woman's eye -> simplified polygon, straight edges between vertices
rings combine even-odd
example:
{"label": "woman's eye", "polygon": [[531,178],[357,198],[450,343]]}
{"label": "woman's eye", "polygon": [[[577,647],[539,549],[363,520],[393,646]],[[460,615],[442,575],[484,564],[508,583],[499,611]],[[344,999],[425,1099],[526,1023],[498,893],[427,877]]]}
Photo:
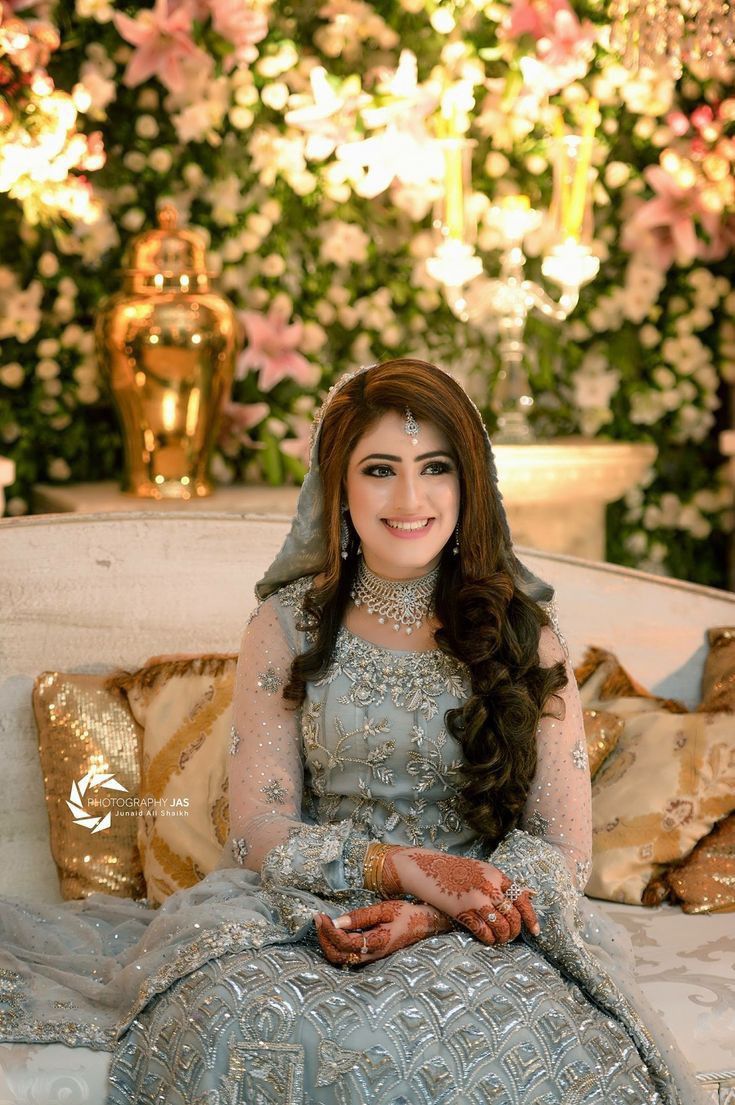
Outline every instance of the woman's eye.
{"label": "woman's eye", "polygon": [[[423,468],[422,474],[437,475],[444,474],[453,470],[452,466],[449,462],[439,461],[432,461]],[[393,469],[387,465],[373,465],[363,471],[363,474],[379,478],[383,478],[394,474]]]}

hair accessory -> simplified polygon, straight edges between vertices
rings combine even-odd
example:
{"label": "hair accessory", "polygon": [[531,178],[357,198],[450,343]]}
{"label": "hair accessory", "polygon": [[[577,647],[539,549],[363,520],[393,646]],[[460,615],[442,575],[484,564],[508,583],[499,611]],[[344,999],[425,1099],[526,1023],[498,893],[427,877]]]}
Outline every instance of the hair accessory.
{"label": "hair accessory", "polygon": [[378,614],[378,621],[384,625],[387,618],[392,622],[394,631],[399,632],[402,626],[408,636],[434,612],[434,601],[436,585],[439,575],[439,565],[430,572],[416,579],[394,580],[383,578],[372,572],[361,557],[359,562],[357,574],[349,594],[356,606],[367,606],[368,614]]}
{"label": "hair accessory", "polygon": [[418,444],[419,425],[415,417],[409,408],[406,408],[405,413],[404,431],[412,439],[412,443],[415,447]]}

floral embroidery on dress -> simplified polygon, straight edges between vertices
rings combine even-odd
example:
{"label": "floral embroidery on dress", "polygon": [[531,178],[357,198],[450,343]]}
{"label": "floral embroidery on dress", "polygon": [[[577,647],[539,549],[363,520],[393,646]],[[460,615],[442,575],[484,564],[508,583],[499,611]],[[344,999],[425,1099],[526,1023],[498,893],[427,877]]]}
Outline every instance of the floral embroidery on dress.
{"label": "floral embroidery on dress", "polygon": [[282,677],[271,664],[266,671],[258,674],[257,684],[269,695],[276,693],[285,682]]}
{"label": "floral embroidery on dress", "polygon": [[548,820],[541,815],[538,811],[534,811],[528,818],[525,826],[525,830],[529,835],[543,837],[548,831],[550,824]]}
{"label": "floral embroidery on dress", "polygon": [[552,627],[561,644],[566,657],[569,658],[569,650],[567,641],[561,631],[558,616],[558,606],[554,597],[549,600],[538,603],[548,616]]}
{"label": "floral embroidery on dress", "polygon": [[575,746],[572,752],[572,759],[574,764],[577,769],[584,770],[588,770],[588,755],[586,745],[580,740]]}
{"label": "floral embroidery on dress", "polygon": [[282,784],[277,779],[272,779],[261,788],[261,792],[273,803],[282,805],[286,802],[287,793]]}
{"label": "floral embroidery on dress", "polygon": [[233,857],[240,866],[243,866],[249,851],[249,848],[244,837],[233,839],[231,847]]}

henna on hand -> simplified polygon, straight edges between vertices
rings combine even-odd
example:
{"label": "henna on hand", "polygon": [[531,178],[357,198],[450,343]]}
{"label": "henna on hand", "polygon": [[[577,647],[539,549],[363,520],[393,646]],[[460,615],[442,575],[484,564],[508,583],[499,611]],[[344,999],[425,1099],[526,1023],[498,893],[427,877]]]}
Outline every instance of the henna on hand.
{"label": "henna on hand", "polygon": [[433,907],[423,904],[386,900],[371,906],[360,908],[333,921],[327,915],[317,914],[314,919],[320,945],[327,959],[336,965],[360,965],[411,945],[424,938],[451,930],[452,921]]}

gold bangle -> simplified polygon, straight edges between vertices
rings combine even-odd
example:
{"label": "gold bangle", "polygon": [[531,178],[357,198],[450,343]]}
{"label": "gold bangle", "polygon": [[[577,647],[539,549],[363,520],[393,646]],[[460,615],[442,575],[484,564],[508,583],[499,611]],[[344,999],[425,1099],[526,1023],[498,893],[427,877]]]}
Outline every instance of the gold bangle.
{"label": "gold bangle", "polygon": [[365,889],[382,896],[381,888],[383,868],[386,856],[392,846],[377,842],[370,842],[366,852],[363,869],[363,884]]}

